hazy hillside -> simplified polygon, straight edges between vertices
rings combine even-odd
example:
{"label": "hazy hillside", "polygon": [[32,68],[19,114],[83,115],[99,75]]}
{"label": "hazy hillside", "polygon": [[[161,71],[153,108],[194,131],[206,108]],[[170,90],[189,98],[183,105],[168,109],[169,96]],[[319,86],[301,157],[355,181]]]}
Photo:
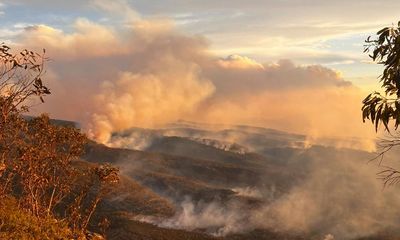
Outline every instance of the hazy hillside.
{"label": "hazy hillside", "polygon": [[[136,129],[114,134],[110,147],[92,142],[88,144],[83,159],[93,163],[106,162],[119,166],[124,177],[121,185],[103,205],[102,211],[113,216],[113,222],[109,235],[112,239],[164,239],[163,236],[174,236],[173,239],[211,239],[217,237],[229,239],[393,239],[389,237],[397,236],[396,223],[400,223],[400,192],[393,188],[382,191],[382,183],[376,179],[377,166],[367,163],[375,154],[362,151],[330,146],[301,146],[304,136],[267,129],[238,126],[231,129],[217,130],[194,128],[173,128],[157,129]],[[144,136],[139,148],[132,147],[139,141],[140,136]],[[228,136],[235,135],[238,142],[230,142]]]}

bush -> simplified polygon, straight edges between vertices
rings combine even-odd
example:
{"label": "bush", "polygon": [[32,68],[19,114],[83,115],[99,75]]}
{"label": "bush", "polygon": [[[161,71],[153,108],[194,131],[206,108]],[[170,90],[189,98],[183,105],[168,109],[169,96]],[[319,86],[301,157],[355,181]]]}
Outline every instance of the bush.
{"label": "bush", "polygon": [[66,222],[59,221],[49,216],[50,217],[39,218],[20,208],[17,203],[16,199],[8,197],[6,197],[0,200],[0,239],[7,240],[9,239],[28,240],[49,239],[56,240],[84,239],[84,236],[74,234],[68,227]]}
{"label": "bush", "polygon": [[44,97],[51,93],[41,78],[44,73],[45,51],[41,54],[26,50],[13,54],[8,46],[0,45],[0,200],[5,199],[1,204],[0,227],[1,234],[0,239],[68,239],[73,231],[80,236],[87,232],[88,225],[99,202],[108,191],[112,183],[119,182],[118,169],[108,165],[90,166],[84,169],[80,169],[74,166],[74,162],[83,152],[87,139],[85,135],[75,128],[66,126],[57,126],[51,123],[48,115],[43,115],[37,118],[27,119],[23,117],[36,97],[44,103]]}

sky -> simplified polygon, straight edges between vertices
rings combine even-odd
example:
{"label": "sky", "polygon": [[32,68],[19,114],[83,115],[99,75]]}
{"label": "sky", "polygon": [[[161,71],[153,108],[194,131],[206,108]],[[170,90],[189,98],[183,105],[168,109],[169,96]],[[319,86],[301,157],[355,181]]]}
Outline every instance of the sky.
{"label": "sky", "polygon": [[[0,38],[5,39],[10,39],[24,27],[37,24],[45,24],[68,31],[76,18],[83,17],[96,22],[118,26],[126,24],[127,20],[141,17],[158,18],[171,18],[179,28],[189,33],[205,36],[210,42],[212,51],[221,56],[227,56],[233,54],[245,55],[261,62],[269,62],[281,59],[291,59],[300,64],[321,64],[341,71],[347,79],[351,80],[361,87],[368,87],[375,86],[375,79],[379,73],[380,67],[368,65],[368,57],[363,52],[363,41],[379,29],[397,22],[397,13],[400,8],[400,2],[394,0],[390,1],[363,1],[359,0],[349,1],[293,0],[280,1],[276,0],[252,0],[248,1],[230,0],[221,0],[217,1],[207,0],[154,0],[108,1],[104,0],[62,1],[35,0],[31,1],[16,0],[8,1],[2,0],[0,6],[2,27],[0,29]],[[379,9],[384,9],[383,15]]]}
{"label": "sky", "polygon": [[[49,64],[47,77],[51,88],[57,92],[43,109],[58,117],[81,121],[89,133],[105,140],[110,132],[136,126],[150,127],[181,119],[198,120],[206,122],[241,123],[258,125],[314,135],[330,135],[363,136],[367,131],[365,125],[358,125],[360,104],[363,96],[378,86],[377,78],[382,68],[372,63],[363,51],[364,40],[382,28],[398,21],[399,1],[343,0],[332,1],[302,0],[218,0],[117,0],[113,1],[99,0],[61,1],[39,0],[0,0],[0,39],[16,47],[45,48],[52,59]],[[107,134],[99,134],[100,129],[108,129]]]}

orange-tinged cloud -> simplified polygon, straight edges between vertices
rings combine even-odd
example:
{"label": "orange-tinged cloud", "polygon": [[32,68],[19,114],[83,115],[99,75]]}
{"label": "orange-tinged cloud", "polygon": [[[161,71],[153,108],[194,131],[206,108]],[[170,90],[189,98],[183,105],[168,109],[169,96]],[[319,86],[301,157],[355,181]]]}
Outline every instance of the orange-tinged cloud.
{"label": "orange-tinged cloud", "polygon": [[107,56],[114,53],[119,53],[125,50],[121,45],[115,33],[107,27],[96,24],[85,19],[79,19],[75,21],[74,28],[75,32],[70,34],[64,33],[63,31],[44,25],[40,25],[28,27],[22,37],[22,42],[30,46],[39,48],[44,47],[52,54],[51,58],[60,59],[72,59],[98,56],[96,57]]}
{"label": "orange-tinged cloud", "polygon": [[344,137],[355,136],[369,140],[374,136],[369,127],[362,125],[360,114],[362,93],[349,82],[344,80],[336,71],[320,66],[298,66],[288,60],[283,60],[273,64],[261,64],[247,57],[235,55],[225,58],[219,58],[208,51],[207,41],[203,37],[186,35],[175,28],[170,21],[157,20],[151,21],[139,20],[122,29],[105,26],[82,19],[77,19],[73,33],[68,33],[43,25],[28,28],[21,36],[19,44],[29,47],[46,48],[54,61],[50,63],[48,81],[54,93],[44,107],[56,117],[79,120],[91,136],[105,143],[112,132],[137,126],[142,127],[150,127],[157,126],[180,119],[186,119],[212,123],[249,124],[275,128],[308,134],[311,141],[324,137]]}
{"label": "orange-tinged cloud", "polygon": [[[217,122],[227,124],[235,124],[239,123],[244,124],[262,126],[293,132],[306,134],[310,144],[318,144],[322,145],[329,144],[328,140],[323,138],[339,138],[334,141],[329,142],[341,147],[349,147],[373,150],[375,146],[373,139],[375,133],[362,123],[359,114],[360,104],[359,100],[361,95],[357,89],[352,89],[330,89],[320,90],[308,89],[304,90],[278,91],[264,92],[254,96],[248,96],[232,101],[217,101],[205,108],[202,121],[209,122],[217,118]],[[358,137],[358,141],[349,141],[354,137]]]}
{"label": "orange-tinged cloud", "polygon": [[223,67],[225,68],[244,69],[264,69],[264,66],[256,61],[252,59],[247,57],[234,54],[235,55],[231,55],[226,58],[218,60],[218,64]]}

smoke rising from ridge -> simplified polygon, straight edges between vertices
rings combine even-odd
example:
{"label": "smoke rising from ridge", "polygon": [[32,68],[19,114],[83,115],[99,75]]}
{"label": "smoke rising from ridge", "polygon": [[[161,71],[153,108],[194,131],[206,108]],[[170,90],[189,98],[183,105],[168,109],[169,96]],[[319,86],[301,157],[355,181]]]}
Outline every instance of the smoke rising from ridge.
{"label": "smoke rising from ridge", "polygon": [[382,232],[395,229],[400,220],[399,215],[399,208],[400,192],[396,189],[383,189],[382,182],[376,178],[377,167],[373,164],[367,164],[365,159],[370,159],[366,153],[351,151],[337,151],[329,150],[325,153],[323,148],[314,147],[308,155],[311,161],[310,174],[303,183],[295,187],[287,194],[267,206],[254,217],[254,221],[262,222],[268,219],[266,224],[282,231],[307,232],[319,232],[323,234],[331,234],[338,239],[353,239],[359,237],[363,237]]}
{"label": "smoke rising from ridge", "polygon": [[[147,217],[147,221],[162,227],[192,230],[205,229],[208,233],[218,236],[247,232],[256,229],[264,229],[301,236],[309,236],[313,239],[341,239],[345,240],[356,239],[386,232],[398,233],[397,227],[400,222],[400,192],[397,188],[382,189],[382,182],[375,177],[378,168],[373,164],[367,164],[365,160],[372,156],[365,152],[350,150],[337,150],[333,148],[319,147],[315,146],[304,150],[297,160],[304,158],[311,163],[302,165],[309,173],[303,180],[295,184],[284,193],[274,194],[272,189],[266,189],[262,185],[244,188],[246,197],[256,197],[264,200],[261,206],[246,209],[240,204],[233,202],[222,204],[218,201],[209,203],[197,202],[186,199],[179,205],[181,210],[173,217],[169,219],[153,219]],[[267,195],[274,196],[270,199]],[[248,189],[252,190],[250,195]]]}
{"label": "smoke rising from ridge", "polygon": [[[301,147],[298,142],[306,139],[301,136],[267,129],[240,126],[218,132],[202,129],[193,123],[180,123],[197,128],[176,128],[178,124],[172,125],[170,129],[153,130],[145,129],[122,133],[116,139],[130,138],[138,132],[149,136],[147,140],[171,135],[180,136],[187,139],[187,144],[164,145],[176,149],[191,145],[193,136],[217,139],[223,136],[241,138],[241,145],[247,149],[256,150],[265,157],[245,155],[238,167],[255,168],[262,170],[256,174],[266,177],[258,181],[246,183],[239,175],[231,176],[237,170],[224,170],[219,172],[212,168],[205,182],[211,184],[220,176],[230,176],[226,189],[233,191],[229,201],[213,200],[184,200],[186,196],[173,194],[172,198],[180,209],[175,216],[169,219],[154,220],[150,222],[162,227],[179,228],[189,230],[204,229],[209,233],[220,236],[251,231],[255,229],[265,229],[295,236],[313,236],[305,239],[339,239],[348,240],[388,233],[398,236],[397,226],[400,222],[400,192],[398,188],[383,189],[383,185],[376,175],[380,168],[373,162],[367,163],[375,154],[363,151],[314,145]],[[194,167],[190,169],[182,167],[177,163],[172,170],[176,175],[189,177],[193,175],[192,171],[201,172],[203,170]],[[205,157],[198,150],[208,151],[209,144],[196,141],[206,146],[192,149],[194,159],[203,157],[207,160],[218,161],[220,160]],[[398,149],[394,149],[392,153],[386,156],[386,161],[397,160]],[[167,150],[168,153],[183,156],[191,155],[182,151]],[[255,204],[246,205],[240,204],[243,198],[253,200]],[[226,162],[232,153],[241,154],[226,150],[216,148],[221,153],[227,151]],[[127,160],[125,159],[120,162],[126,168]],[[152,148],[156,153],[158,148]]]}
{"label": "smoke rising from ridge", "polygon": [[[127,17],[128,24],[117,27],[92,22],[83,18],[77,18],[70,33],[50,26],[38,25],[29,27],[16,38],[16,44],[24,47],[40,49],[44,46],[53,60],[49,63],[47,79],[54,95],[49,97],[47,103],[36,110],[49,112],[55,117],[80,121],[90,136],[104,143],[108,141],[112,132],[135,127],[149,127],[160,126],[180,119],[193,120],[211,123],[258,125],[306,134],[316,139],[328,136],[359,136],[367,140],[361,148],[373,149],[370,139],[374,136],[370,128],[362,125],[358,112],[361,105],[362,92],[344,79],[336,71],[320,66],[297,66],[289,60],[284,60],[271,64],[263,64],[243,56],[233,55],[223,59],[209,52],[207,40],[200,36],[187,35],[175,27],[173,22],[167,19],[143,19],[135,15],[133,9],[127,13],[135,17]],[[104,11],[110,11],[122,7],[118,5]],[[102,1],[98,1],[96,6],[102,8]]]}

